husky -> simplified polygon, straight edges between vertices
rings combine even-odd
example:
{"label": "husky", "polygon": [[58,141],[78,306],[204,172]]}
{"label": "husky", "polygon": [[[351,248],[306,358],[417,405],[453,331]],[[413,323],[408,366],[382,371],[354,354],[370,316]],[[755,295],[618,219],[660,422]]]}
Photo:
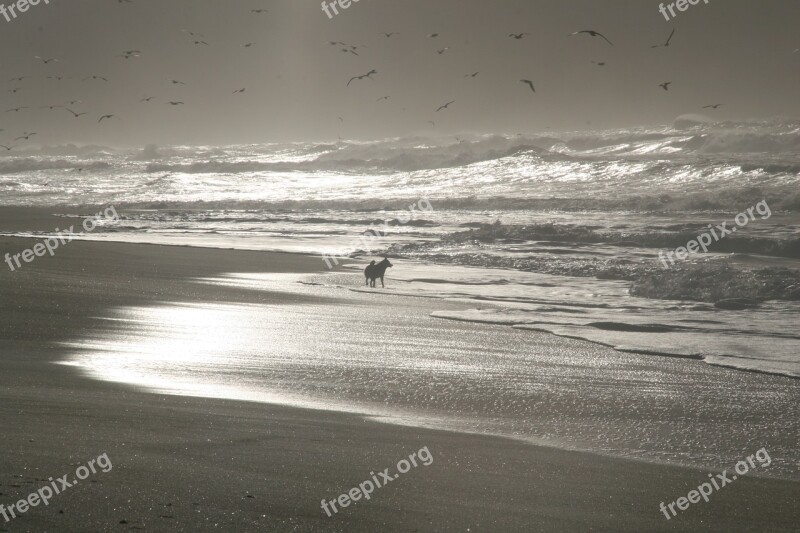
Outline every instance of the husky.
{"label": "husky", "polygon": [[388,268],[393,266],[385,256],[381,262],[376,264],[374,260],[365,268],[364,272],[366,284],[371,287],[376,287],[376,282],[377,278],[380,278],[383,289],[385,287],[384,282],[384,276],[387,269]]}

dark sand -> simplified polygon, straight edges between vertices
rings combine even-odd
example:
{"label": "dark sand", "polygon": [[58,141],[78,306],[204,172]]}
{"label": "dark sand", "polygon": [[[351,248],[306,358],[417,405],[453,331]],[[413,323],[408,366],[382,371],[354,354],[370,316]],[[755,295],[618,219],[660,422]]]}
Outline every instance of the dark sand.
{"label": "dark sand", "polygon": [[[48,507],[39,506],[7,524],[0,516],[0,531],[109,531],[134,529],[156,531],[473,531],[798,531],[800,482],[744,477],[669,521],[658,511],[659,502],[677,500],[708,478],[705,471],[628,461],[534,446],[510,440],[379,424],[359,416],[260,404],[150,394],[122,385],[87,380],[69,366],[51,364],[64,356],[56,342],[73,339],[109,307],[170,300],[290,303],[291,295],[244,291],[187,282],[186,278],[230,272],[309,272],[321,269],[321,260],[300,255],[107,243],[74,242],[56,252],[56,257],[41,257],[13,273],[3,264],[0,273],[0,421],[4,430],[0,461],[0,503],[11,504],[46,484],[47,477],[59,477],[105,452],[114,464],[110,473],[97,473],[53,499]],[[370,477],[369,473],[388,467],[426,445],[435,459],[430,467],[419,467],[329,519],[320,508],[321,498],[330,500]],[[0,208],[0,231],[62,228],[64,220],[44,217],[41,211]],[[36,241],[0,237],[0,252],[17,253]]]}

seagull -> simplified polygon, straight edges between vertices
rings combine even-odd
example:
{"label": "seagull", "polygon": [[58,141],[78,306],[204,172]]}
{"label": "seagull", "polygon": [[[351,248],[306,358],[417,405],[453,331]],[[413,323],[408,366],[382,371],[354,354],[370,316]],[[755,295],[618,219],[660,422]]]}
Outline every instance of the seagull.
{"label": "seagull", "polygon": [[261,14],[264,13],[268,13],[268,10],[264,9],[251,9],[250,11],[253,13]]}
{"label": "seagull", "polygon": [[446,47],[444,48],[436,51],[440,55],[444,54],[448,49],[449,51],[449,47]]}
{"label": "seagull", "polygon": [[714,105],[709,105],[703,106],[703,109],[712,108],[712,109],[716,109],[725,104],[712,104]]}
{"label": "seagull", "polygon": [[429,120],[429,121],[426,122],[430,124],[431,124],[435,127],[436,125],[434,121]]}
{"label": "seagull", "polygon": [[105,119],[115,118],[116,116],[112,114],[108,114],[108,115],[102,115],[98,121],[98,123]]}
{"label": "seagull", "polygon": [[520,81],[520,82],[528,85],[534,93],[536,92],[535,89],[533,82],[531,80],[523,79],[518,81]]}
{"label": "seagull", "polygon": [[510,33],[508,36],[517,40],[519,40],[523,38],[524,36],[531,35],[528,33],[521,33],[517,34],[513,33]]}
{"label": "seagull", "polygon": [[440,35],[437,33],[433,33],[428,35],[429,38],[436,38]]}
{"label": "seagull", "polygon": [[61,108],[65,106],[59,105],[46,105],[44,106],[40,106],[40,109],[47,109],[52,110],[56,108]]}
{"label": "seagull", "polygon": [[170,101],[166,104],[173,106],[184,105],[184,102],[180,101]]}
{"label": "seagull", "polygon": [[455,103],[455,101],[451,101],[439,107],[436,111],[437,112],[442,111],[440,110],[446,109],[453,103]]}
{"label": "seagull", "polygon": [[248,48],[256,44],[255,42],[249,42],[242,45],[241,46],[245,48]]}
{"label": "seagull", "polygon": [[341,116],[337,116],[337,119],[341,121],[343,124],[344,120]]}
{"label": "seagull", "polygon": [[479,73],[479,71],[477,71],[471,74],[467,74],[463,77],[467,78],[465,77],[475,78]]}
{"label": "seagull", "polygon": [[37,59],[41,60],[44,64],[48,64],[51,62],[57,62],[58,60],[59,59],[51,58],[45,58],[38,56],[34,56],[35,59]]}
{"label": "seagull", "polygon": [[25,79],[33,77],[31,76],[21,76],[8,80],[11,82],[19,81],[23,81]]}
{"label": "seagull", "polygon": [[132,57],[138,57],[140,56],[142,52],[137,50],[128,50],[124,52],[120,55],[126,59],[130,59]]}
{"label": "seagull", "polygon": [[389,96],[382,96],[375,101],[378,102],[382,100],[387,100],[391,97]]}
{"label": "seagull", "polygon": [[23,89],[21,88],[15,88],[13,89],[9,89],[9,92],[16,94],[19,91]]}
{"label": "seagull", "polygon": [[613,45],[610,40],[609,40],[602,34],[596,31],[592,30],[581,30],[579,31],[573,32],[573,33],[569,35],[572,36],[580,34],[587,34],[593,37],[600,37],[602,38],[611,45]]}
{"label": "seagull", "polygon": [[606,65],[606,62],[598,62],[592,61],[592,63],[598,65],[596,66],[601,66],[601,67]]}
{"label": "seagull", "polygon": [[29,109],[29,107],[27,106],[23,106],[15,108],[11,109],[9,109],[5,112],[18,112],[23,109]]}
{"label": "seagull", "polygon": [[109,80],[104,77],[94,75],[92,76],[87,77],[82,81],[93,80],[101,80],[105,82],[109,82],[107,81]]}
{"label": "seagull", "polygon": [[203,40],[195,40],[194,43],[196,45],[201,45],[210,46],[208,45],[210,44]]}
{"label": "seagull", "polygon": [[83,115],[87,115],[87,113],[86,112],[78,113],[68,108],[64,108],[67,110],[72,114],[73,114],[74,118],[78,118]]}
{"label": "seagull", "polygon": [[140,102],[149,102],[155,98],[155,97],[150,96],[146,96],[141,99],[140,98]]}
{"label": "seagull", "polygon": [[244,93],[246,89],[247,88],[242,88],[237,90],[236,90],[231,94],[237,94]]}
{"label": "seagull", "polygon": [[0,144],[0,147],[4,148],[8,151],[13,150],[11,149],[15,147],[13,146],[9,147],[9,146],[4,145]]}
{"label": "seagull", "polygon": [[48,76],[47,79],[54,79],[60,81],[66,79],[71,79],[70,77],[56,76]]}
{"label": "seagull", "polygon": [[372,79],[371,76],[373,74],[377,74],[377,70],[371,69],[367,74],[359,76],[356,76],[352,78],[348,81],[347,86],[349,86],[352,81],[356,80],[360,80],[366,78]]}
{"label": "seagull", "polygon": [[181,81],[175,80],[169,80],[172,84],[177,85],[185,85],[185,83]]}
{"label": "seagull", "polygon": [[387,38],[391,38],[394,35],[398,35],[398,33],[396,32],[391,32],[387,33],[382,33],[379,35],[383,35]]}
{"label": "seagull", "polygon": [[666,82],[658,85],[663,88],[666,91],[668,91],[669,87],[672,83],[673,82]]}
{"label": "seagull", "polygon": [[14,139],[14,140],[18,140],[22,139],[27,140],[32,136],[37,135],[37,133],[27,133],[27,132],[24,134]]}
{"label": "seagull", "polygon": [[82,103],[82,101],[78,100],[72,100],[64,102],[69,105],[74,105],[80,103]]}
{"label": "seagull", "polygon": [[675,33],[675,29],[673,29],[670,35],[667,40],[664,44],[654,45],[651,46],[651,48],[668,47],[669,47],[670,43],[671,40]]}

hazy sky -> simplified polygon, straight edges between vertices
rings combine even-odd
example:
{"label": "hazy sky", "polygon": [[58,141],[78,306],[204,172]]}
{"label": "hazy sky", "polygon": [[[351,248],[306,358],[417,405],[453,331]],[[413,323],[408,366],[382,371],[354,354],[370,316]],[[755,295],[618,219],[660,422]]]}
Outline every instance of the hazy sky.
{"label": "hazy sky", "polygon": [[[177,143],[198,144],[383,137],[435,132],[507,133],[623,127],[669,123],[679,114],[700,112],[704,104],[725,103],[719,110],[705,113],[728,120],[800,115],[800,37],[800,3],[792,0],[703,0],[668,23],[658,11],[659,2],[648,0],[362,0],[329,20],[316,0],[136,0],[127,4],[111,0],[44,0],[10,22],[0,17],[4,109],[27,105],[35,108],[2,114],[0,141],[5,145],[24,132],[39,132],[27,144],[73,142],[130,145]],[[89,114],[76,119],[66,109],[38,109],[75,99],[83,101],[68,107]],[[570,32],[584,29],[599,30],[615,44],[585,35],[567,37]],[[330,40],[362,46],[354,56],[328,44]],[[665,40],[673,27],[677,31],[669,48],[649,48]],[[372,69],[379,74],[346,86],[347,81]],[[124,50],[141,50],[142,57],[120,58]],[[536,94],[518,81],[524,77],[535,82]],[[530,32],[523,40],[509,39],[509,32]],[[455,100],[448,110],[435,113],[437,106]],[[101,115],[112,113],[120,118],[96,122]],[[93,75],[107,77],[109,82],[81,79]],[[674,82],[667,93],[657,85],[666,81]],[[202,33],[203,38],[193,38],[181,29]],[[400,32],[388,40],[378,32]],[[44,64],[36,55],[59,60]],[[168,106],[169,100],[186,102],[181,106]],[[194,39],[206,40],[210,46],[193,44]],[[254,14],[251,9],[268,9],[268,13]],[[34,78],[11,82],[16,75]],[[150,103],[139,102],[145,96],[155,97]],[[73,76],[60,81],[46,76]],[[480,70],[474,79],[463,76]],[[172,85],[171,78],[187,85]]]}

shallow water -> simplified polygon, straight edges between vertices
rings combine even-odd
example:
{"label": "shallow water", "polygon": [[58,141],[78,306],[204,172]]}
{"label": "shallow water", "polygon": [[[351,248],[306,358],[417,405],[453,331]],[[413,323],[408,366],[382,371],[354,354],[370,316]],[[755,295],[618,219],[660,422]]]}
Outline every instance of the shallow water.
{"label": "shallow water", "polygon": [[[389,422],[512,437],[534,443],[632,458],[721,469],[766,446],[774,463],[764,474],[800,479],[800,453],[796,445],[800,436],[800,389],[794,379],[715,368],[697,361],[623,353],[573,339],[505,327],[446,321],[429,316],[436,309],[457,309],[461,305],[437,299],[396,297],[362,292],[358,275],[232,275],[197,282],[265,291],[264,305],[166,303],[157,307],[117,308],[91,336],[71,342],[69,363],[93,378],[127,383],[166,393],[250,400],[367,414]],[[279,305],[269,305],[269,292],[339,299],[336,305],[308,304],[305,300]]]}

